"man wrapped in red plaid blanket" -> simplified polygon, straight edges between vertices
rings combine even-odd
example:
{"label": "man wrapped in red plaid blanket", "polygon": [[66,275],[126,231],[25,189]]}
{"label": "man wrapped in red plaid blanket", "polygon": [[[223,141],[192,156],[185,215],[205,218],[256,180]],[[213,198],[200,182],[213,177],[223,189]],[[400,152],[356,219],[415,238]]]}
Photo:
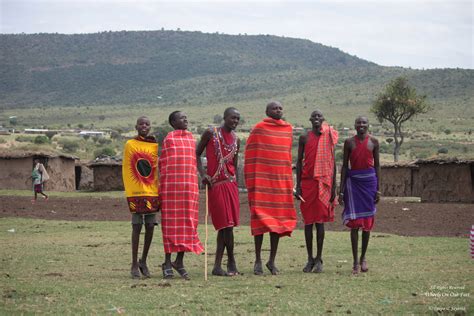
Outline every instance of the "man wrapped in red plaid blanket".
{"label": "man wrapped in red plaid blanket", "polygon": [[[162,264],[163,278],[173,278],[173,267],[185,280],[190,278],[183,265],[184,252],[193,252],[199,255],[203,250],[197,231],[198,221],[199,196],[194,138],[191,132],[187,131],[188,122],[185,112],[175,111],[169,115],[169,122],[175,130],[169,133],[164,139],[159,163],[162,216],[162,231],[166,262]],[[171,255],[174,251],[178,253],[175,261],[171,263]]]}

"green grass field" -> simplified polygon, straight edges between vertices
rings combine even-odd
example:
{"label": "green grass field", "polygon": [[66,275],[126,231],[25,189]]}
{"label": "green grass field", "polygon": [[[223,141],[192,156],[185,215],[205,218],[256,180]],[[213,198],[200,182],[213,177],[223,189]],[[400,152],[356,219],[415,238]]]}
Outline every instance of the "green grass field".
{"label": "green grass field", "polygon": [[[254,276],[252,272],[254,256],[253,242],[247,226],[236,228],[236,257],[243,276],[228,278],[210,276],[208,282],[204,280],[204,255],[186,254],[185,263],[193,279],[189,282],[178,279],[163,282],[159,266],[164,259],[160,227],[156,231],[148,263],[154,277],[144,280],[133,280],[129,278],[130,258],[130,224],[126,222],[75,222],[38,220],[15,218],[3,218],[0,222],[0,289],[1,293],[0,314],[117,314],[248,314],[431,314],[438,308],[452,313],[456,310],[464,314],[472,313],[474,309],[472,298],[474,263],[469,254],[469,240],[463,238],[403,237],[373,232],[368,252],[369,272],[355,277],[351,276],[351,252],[348,232],[327,232],[324,259],[324,274],[303,274],[301,270],[306,260],[303,232],[297,229],[292,238],[282,238],[276,263],[282,272],[281,276]],[[212,267],[216,233],[210,228],[209,239],[209,268]],[[264,241],[264,259],[268,256],[269,240],[267,236]],[[204,226],[200,225],[200,236],[204,242]]]}

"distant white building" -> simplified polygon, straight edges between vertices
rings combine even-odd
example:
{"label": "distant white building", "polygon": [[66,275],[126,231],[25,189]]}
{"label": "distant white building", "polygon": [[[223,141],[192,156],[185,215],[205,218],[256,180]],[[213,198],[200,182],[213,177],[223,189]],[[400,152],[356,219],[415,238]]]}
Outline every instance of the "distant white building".
{"label": "distant white building", "polygon": [[83,131],[79,132],[79,135],[82,136],[104,136],[105,134],[105,132],[99,131]]}
{"label": "distant white building", "polygon": [[24,129],[24,133],[27,134],[43,134],[49,131],[48,129]]}

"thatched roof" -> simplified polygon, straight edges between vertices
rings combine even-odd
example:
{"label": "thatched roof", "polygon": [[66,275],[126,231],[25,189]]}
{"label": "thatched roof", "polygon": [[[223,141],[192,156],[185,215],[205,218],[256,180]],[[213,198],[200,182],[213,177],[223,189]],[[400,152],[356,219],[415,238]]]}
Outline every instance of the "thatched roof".
{"label": "thatched roof", "polygon": [[79,158],[75,156],[65,154],[61,153],[47,152],[38,152],[26,151],[4,150],[0,150],[0,159],[17,159],[33,157],[57,158],[62,158],[67,159],[78,160]]}
{"label": "thatched roof", "polygon": [[389,163],[385,163],[380,166],[383,168],[417,168],[421,165],[435,165],[458,164],[474,164],[474,159],[461,159],[455,157],[451,158],[439,158],[419,159],[414,161],[406,162]]}
{"label": "thatched roof", "polygon": [[92,162],[88,164],[86,165],[91,168],[105,166],[122,166],[122,162],[118,161],[100,161],[96,162]]}
{"label": "thatched roof", "polygon": [[121,159],[117,157],[107,156],[103,156],[99,157],[87,164],[88,167],[92,167],[105,166],[120,166],[123,164],[122,163]]}
{"label": "thatched roof", "polygon": [[414,163],[418,165],[433,164],[441,165],[448,164],[466,164],[471,165],[469,164],[474,164],[474,159],[460,159],[455,157],[453,158],[440,158],[420,159],[415,161]]}
{"label": "thatched roof", "polygon": [[418,168],[418,165],[414,162],[416,161],[412,161],[410,162],[401,162],[385,163],[381,164],[381,168]]}

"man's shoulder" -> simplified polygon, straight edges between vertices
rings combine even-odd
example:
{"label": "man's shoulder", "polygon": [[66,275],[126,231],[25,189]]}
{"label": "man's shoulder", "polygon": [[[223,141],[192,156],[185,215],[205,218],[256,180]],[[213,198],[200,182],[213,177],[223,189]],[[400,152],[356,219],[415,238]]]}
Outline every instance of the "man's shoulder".
{"label": "man's shoulder", "polygon": [[378,139],[372,135],[369,135],[370,139],[370,141],[371,141],[376,145],[380,144],[379,143]]}

